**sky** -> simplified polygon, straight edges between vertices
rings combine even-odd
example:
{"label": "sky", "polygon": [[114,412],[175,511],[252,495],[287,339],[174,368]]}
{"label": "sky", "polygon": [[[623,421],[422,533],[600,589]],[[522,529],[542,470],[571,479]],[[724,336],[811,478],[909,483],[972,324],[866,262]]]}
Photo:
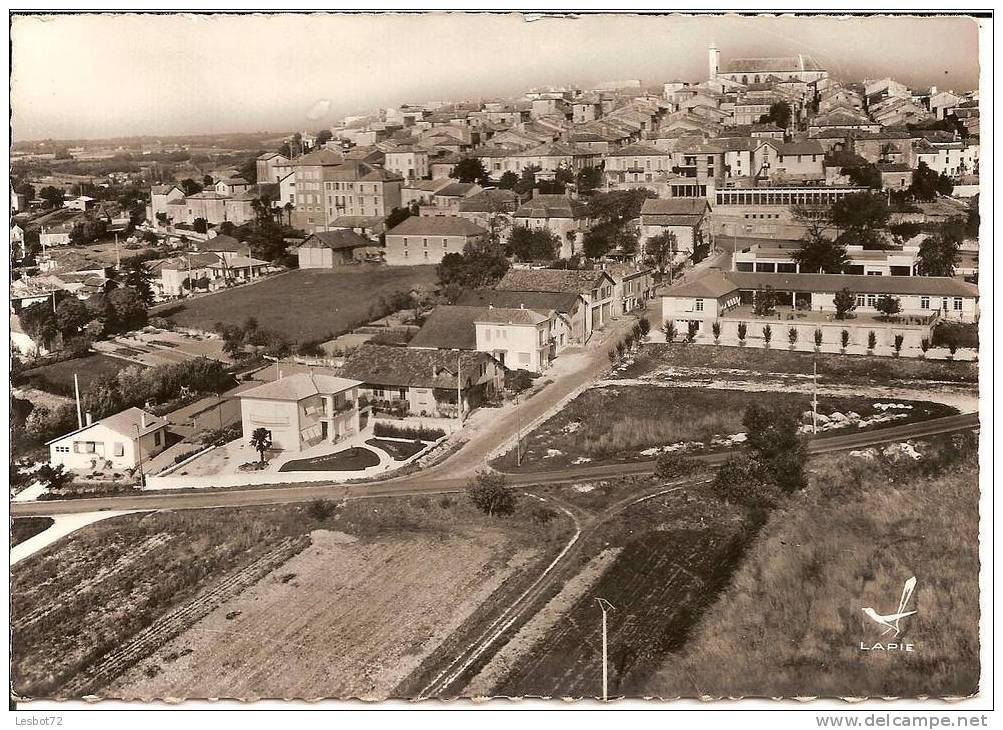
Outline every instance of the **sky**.
{"label": "sky", "polygon": [[11,93],[13,140],[95,138],[137,135],[213,134],[228,132],[319,130],[344,116],[407,103],[517,95],[534,86],[572,84],[586,86],[612,79],[640,79],[646,86],[677,78],[698,83],[707,77],[707,45],[714,40],[720,49],[723,69],[731,58],[810,54],[837,78],[852,80],[890,76],[909,85],[968,90],[978,87],[978,26],[974,19],[941,17],[783,17],[608,14],[542,18],[513,13],[140,15],[132,14],[22,15],[13,17]]}

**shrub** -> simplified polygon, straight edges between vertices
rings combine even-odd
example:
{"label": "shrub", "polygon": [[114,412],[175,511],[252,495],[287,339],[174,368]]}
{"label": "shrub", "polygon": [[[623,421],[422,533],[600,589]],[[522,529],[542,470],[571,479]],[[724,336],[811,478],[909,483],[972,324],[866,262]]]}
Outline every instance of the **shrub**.
{"label": "shrub", "polygon": [[850,335],[848,331],[844,329],[841,332],[840,337],[841,347],[845,350],[849,343]]}
{"label": "shrub", "polygon": [[335,513],[337,509],[337,504],[329,500],[319,499],[315,499],[310,502],[308,506],[307,511],[310,517],[317,521],[325,521]]}
{"label": "shrub", "polygon": [[931,344],[929,338],[921,338],[920,348],[924,356],[930,348]]}
{"label": "shrub", "polygon": [[504,377],[505,381],[505,388],[517,393],[521,393],[530,387],[537,375],[524,369],[516,369],[512,370],[507,370]]}
{"label": "shrub", "polygon": [[663,326],[663,331],[665,335],[666,342],[670,342],[674,341],[677,333],[675,321],[673,320],[667,320]]}
{"label": "shrub", "polygon": [[552,521],[556,516],[556,512],[550,508],[540,505],[532,509],[531,518],[534,524],[545,525]]}
{"label": "shrub", "polygon": [[469,497],[476,507],[489,516],[507,516],[513,514],[515,510],[516,500],[513,492],[507,485],[504,475],[492,472],[480,472],[473,481],[467,485],[466,490]]}
{"label": "shrub", "polygon": [[714,321],[712,324],[712,332],[715,342],[719,340],[721,332],[721,325],[719,321]]}
{"label": "shrub", "polygon": [[904,338],[902,334],[896,334],[894,337],[894,350],[896,355],[898,355],[902,349]]}
{"label": "shrub", "polygon": [[763,337],[765,345],[769,347],[772,337],[772,327],[769,325],[765,325],[762,330]]}
{"label": "shrub", "polygon": [[821,347],[823,340],[823,331],[817,328],[814,332],[814,343],[816,347]]}
{"label": "shrub", "polygon": [[876,345],[876,333],[873,331],[868,331],[868,337],[867,344],[868,350],[873,350]]}
{"label": "shrub", "polygon": [[438,504],[441,509],[450,509],[454,505],[454,501],[449,495],[444,495],[438,500]]}
{"label": "shrub", "polygon": [[746,338],[747,332],[747,326],[745,322],[740,322],[737,328],[737,335],[740,342],[744,342]]}
{"label": "shrub", "polygon": [[798,336],[798,332],[797,328],[792,326],[788,331],[788,337],[789,343],[792,347],[797,344]]}
{"label": "shrub", "polygon": [[419,427],[405,427],[378,421],[374,423],[373,432],[375,437],[385,437],[398,438],[410,440],[435,441],[445,436],[445,431],[439,428]]}
{"label": "shrub", "polygon": [[686,341],[692,344],[695,339],[699,327],[699,323],[695,321],[689,321],[687,324],[687,330]]}
{"label": "shrub", "polygon": [[775,489],[766,482],[763,477],[764,470],[759,461],[747,455],[737,455],[731,457],[720,466],[712,486],[713,491],[718,497],[727,502],[752,508],[769,508],[776,504],[778,496]]}
{"label": "shrub", "polygon": [[656,459],[655,476],[660,479],[667,480],[686,476],[692,473],[695,468],[695,464],[692,459],[687,458],[680,454],[675,452],[661,453]]}
{"label": "shrub", "polygon": [[41,466],[36,472],[36,478],[39,482],[50,490],[55,491],[59,491],[70,485],[72,481],[72,475],[66,472],[62,465],[58,465],[54,467],[47,463]]}
{"label": "shrub", "polygon": [[650,331],[651,327],[651,323],[646,317],[642,317],[638,322],[638,326],[642,337],[646,337]]}

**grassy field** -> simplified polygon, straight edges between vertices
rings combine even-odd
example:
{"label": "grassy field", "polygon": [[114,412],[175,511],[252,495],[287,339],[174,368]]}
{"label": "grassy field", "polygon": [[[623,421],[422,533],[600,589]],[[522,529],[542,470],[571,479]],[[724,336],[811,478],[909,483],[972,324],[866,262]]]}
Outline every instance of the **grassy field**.
{"label": "grassy field", "polygon": [[[703,485],[694,485],[637,503],[607,518],[584,537],[581,549],[565,573],[559,592],[548,600],[470,685],[469,691],[480,695],[506,696],[594,697],[601,694],[601,615],[595,599],[602,596],[616,608],[609,616],[609,651],[610,693],[633,695],[660,657],[682,645],[695,621],[713,601],[731,573],[750,535],[743,511],[722,503]],[[538,488],[540,494],[556,497],[596,516],[628,494],[659,486],[651,477],[630,477],[622,479]]]}
{"label": "grassy field", "polygon": [[[92,525],[17,565],[12,572],[12,683],[17,693],[35,697],[66,696],[66,687],[149,627],[158,628],[171,612],[194,604],[192,599],[225,584],[286,539],[319,540],[249,588],[251,598],[234,597],[178,632],[163,631],[163,642],[141,656],[132,675],[93,690],[107,697],[108,687],[134,696],[137,688],[177,697],[171,686],[140,684],[163,674],[162,682],[176,678],[178,692],[189,686],[169,666],[184,655],[194,677],[212,676],[221,688],[270,696],[329,696],[333,693],[387,693],[399,679],[399,672],[414,664],[442,638],[439,633],[465,620],[499,583],[499,590],[515,590],[566,541],[568,526],[558,519],[544,526],[528,520],[487,518],[465,499],[416,497],[302,505],[128,515]],[[257,638],[253,661],[272,670],[254,674],[244,664],[213,665],[211,657],[224,655],[236,638],[192,627],[240,627],[240,634]],[[313,641],[311,631],[323,621],[324,642]],[[383,607],[360,613],[359,605]],[[330,540],[331,533],[351,537]]]}
{"label": "grassy field", "polygon": [[255,284],[226,291],[168,307],[159,313],[181,326],[210,330],[216,322],[239,326],[249,317],[255,317],[261,327],[281,333],[298,342],[326,339],[342,334],[370,320],[372,307],[396,292],[407,292],[416,286],[433,286],[436,281],[435,266],[416,266],[412,267],[387,267],[360,271],[328,270],[296,270]]}
{"label": "grassy field", "polygon": [[285,463],[279,468],[279,472],[310,471],[357,471],[379,464],[379,458],[372,450],[361,447],[353,447],[332,454],[305,459],[293,460]]}
{"label": "grassy field", "polygon": [[26,517],[12,520],[12,525],[10,533],[11,547],[15,546],[22,543],[47,529],[53,524],[52,518],[46,517]]}
{"label": "grassy field", "polygon": [[25,371],[23,378],[35,388],[71,398],[74,393],[74,372],[78,375],[81,393],[85,392],[92,382],[101,377],[116,374],[121,370],[134,364],[127,361],[100,354],[93,354],[82,357],[63,361]]}
{"label": "grassy field", "polygon": [[[746,408],[753,403],[762,403],[764,396],[762,392],[664,387],[648,385],[591,388],[582,394],[524,438],[521,471],[543,470],[587,463],[603,463],[654,458],[645,450],[685,442],[697,442],[709,447],[714,437],[724,437],[744,431],[741,421]],[[874,398],[819,396],[819,412],[823,414],[855,412],[864,418],[875,415]],[[914,408],[898,411],[909,415],[893,423],[956,413],[955,409],[935,403],[908,402]],[[774,392],[767,395],[773,405],[784,405],[802,412],[810,410],[811,395],[791,392]],[[495,462],[503,470],[517,470],[514,449]],[[833,433],[861,430],[852,426]]]}
{"label": "grassy field", "polygon": [[[977,691],[979,674],[978,468],[975,437],[959,436],[916,444],[921,460],[896,459],[880,454],[870,459],[847,455],[829,456],[812,461],[810,489],[771,516],[717,604],[703,616],[686,647],[666,657],[658,674],[645,683],[642,693],[663,697],[690,696],[899,696],[966,696]],[[914,644],[914,652],[861,651],[860,646],[893,640],[861,612],[865,606],[886,614],[895,610],[906,580],[915,575],[918,582],[910,607],[918,613],[902,622],[903,634],[895,641]]]}
{"label": "grassy field", "polygon": [[856,383],[879,385],[904,380],[932,380],[971,383],[978,383],[978,362],[937,361],[914,358],[897,358],[792,352],[778,348],[769,350],[750,348],[646,344],[635,361],[620,373],[620,377],[635,378],[666,367],[709,368],[720,370],[737,369],[763,374],[777,373],[812,374],[813,362],[817,362],[819,379],[827,382]]}

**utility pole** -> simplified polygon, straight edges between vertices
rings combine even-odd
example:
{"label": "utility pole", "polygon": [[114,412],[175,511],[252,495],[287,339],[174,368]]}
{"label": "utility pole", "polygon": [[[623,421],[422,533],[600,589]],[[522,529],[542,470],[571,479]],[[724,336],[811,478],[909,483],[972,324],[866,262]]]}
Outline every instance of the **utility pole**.
{"label": "utility pole", "polygon": [[119,270],[121,269],[121,263],[119,245],[118,237],[118,233],[115,233],[115,242],[116,264],[116,269]]}
{"label": "utility pole", "polygon": [[140,481],[140,487],[141,489],[145,487],[145,482],[143,470],[143,462],[142,445],[141,440],[142,436],[139,424],[134,424],[137,434],[136,446],[138,457],[138,465]]}
{"label": "utility pole", "polygon": [[78,376],[75,372],[74,375],[74,385],[76,405],[78,428],[83,428],[83,423],[81,403]]}
{"label": "utility pole", "polygon": [[463,420],[462,415],[462,399],[461,376],[461,354],[459,350],[457,352],[457,412],[458,420],[461,425]]}
{"label": "utility pole", "polygon": [[813,435],[817,435],[817,408],[818,404],[817,395],[817,360],[813,360],[813,387],[812,410],[812,423]]}
{"label": "utility pole", "polygon": [[597,597],[596,601],[602,612],[602,701],[608,701],[608,646],[607,611],[615,610],[613,605],[604,598]]}
{"label": "utility pole", "polygon": [[517,419],[517,439],[516,446],[517,466],[521,466],[521,413],[519,397],[519,393],[517,391],[515,398],[515,403]]}

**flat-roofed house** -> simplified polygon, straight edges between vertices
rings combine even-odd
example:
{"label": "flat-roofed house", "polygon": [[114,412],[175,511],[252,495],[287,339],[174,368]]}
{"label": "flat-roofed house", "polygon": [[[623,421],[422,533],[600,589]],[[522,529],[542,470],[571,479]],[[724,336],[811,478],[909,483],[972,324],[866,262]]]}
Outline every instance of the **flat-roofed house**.
{"label": "flat-roofed house", "polygon": [[241,418],[244,437],[249,438],[257,428],[264,428],[270,432],[272,448],[286,451],[297,452],[321,442],[335,443],[359,432],[367,426],[368,410],[360,408],[359,397],[362,383],[357,380],[318,373],[299,373],[286,376],[240,393]]}
{"label": "flat-roofed house", "polygon": [[409,265],[438,264],[447,253],[462,253],[467,243],[484,237],[489,231],[464,218],[455,216],[411,216],[387,232],[385,238],[385,260],[388,265]]}
{"label": "flat-roofed house", "polygon": [[61,465],[71,470],[134,469],[142,462],[156,455],[166,447],[168,421],[133,406],[114,415],[86,425],[70,433],[48,442],[51,465]]}

